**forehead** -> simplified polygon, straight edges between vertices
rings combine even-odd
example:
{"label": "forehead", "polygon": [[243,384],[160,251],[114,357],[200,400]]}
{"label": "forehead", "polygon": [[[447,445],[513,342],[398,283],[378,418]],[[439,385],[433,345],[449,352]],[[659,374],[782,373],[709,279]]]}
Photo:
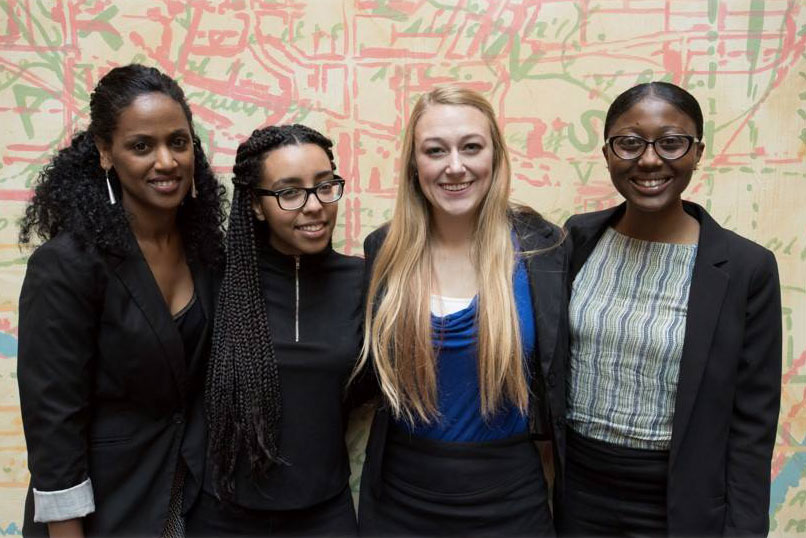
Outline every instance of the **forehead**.
{"label": "forehead", "polygon": [[321,147],[315,144],[306,143],[298,145],[286,145],[272,150],[265,155],[263,162],[261,185],[266,188],[271,188],[272,184],[279,180],[292,178],[301,180],[302,183],[312,182],[317,174],[332,169],[329,157]]}
{"label": "forehead", "polygon": [[695,121],[687,114],[667,101],[651,96],[647,96],[634,104],[615,120],[611,129],[611,134],[626,131],[632,131],[648,133],[674,129],[688,133],[694,134],[696,129]]}
{"label": "forehead", "polygon": [[140,95],[136,98],[119,114],[114,135],[146,134],[156,136],[163,133],[170,133],[180,129],[190,130],[189,124],[180,104],[167,95],[157,92]]}
{"label": "forehead", "polygon": [[429,138],[446,138],[462,137],[474,134],[486,137],[490,137],[490,127],[489,122],[485,114],[475,107],[464,105],[430,105],[425,111],[417,123],[414,134],[416,140],[420,141]]}

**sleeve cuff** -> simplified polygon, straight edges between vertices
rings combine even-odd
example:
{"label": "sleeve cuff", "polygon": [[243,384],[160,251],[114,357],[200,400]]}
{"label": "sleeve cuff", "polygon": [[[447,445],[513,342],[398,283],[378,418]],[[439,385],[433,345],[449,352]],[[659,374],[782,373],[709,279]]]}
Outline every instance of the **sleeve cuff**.
{"label": "sleeve cuff", "polygon": [[34,522],[45,523],[68,520],[83,517],[95,511],[93,491],[89,477],[84,482],[67,489],[55,491],[41,491],[33,488],[35,509]]}

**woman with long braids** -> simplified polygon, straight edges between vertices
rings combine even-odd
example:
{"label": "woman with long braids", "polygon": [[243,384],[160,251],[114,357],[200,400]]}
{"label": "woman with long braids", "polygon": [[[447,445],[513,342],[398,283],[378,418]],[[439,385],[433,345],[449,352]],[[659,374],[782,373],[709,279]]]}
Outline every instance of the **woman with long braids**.
{"label": "woman with long braids", "polygon": [[21,223],[20,244],[29,244],[36,237],[45,241],[30,257],[20,299],[18,381],[31,478],[23,531],[24,535],[77,536],[176,536],[182,533],[181,510],[193,502],[203,475],[204,427],[190,411],[201,399],[212,316],[211,270],[223,260],[223,187],[216,181],[193,129],[191,111],[177,82],[153,68],[131,65],[112,69],[99,81],[90,99],[90,128],[77,134],[40,173],[34,196]]}
{"label": "woman with long braids", "polygon": [[411,113],[401,155],[401,177],[392,222],[369,235],[364,244],[369,280],[362,364],[371,364],[380,382],[383,405],[377,410],[368,443],[359,504],[359,532],[364,535],[487,535],[548,536],[554,534],[544,469],[533,439],[539,437],[552,440],[557,474],[561,472],[564,402],[563,364],[566,351],[565,284],[567,253],[560,230],[529,209],[509,204],[510,178],[508,154],[491,105],[478,93],[458,87],[441,87],[420,97]]}
{"label": "woman with long braids", "polygon": [[227,238],[227,265],[218,300],[206,395],[209,432],[208,471],[201,500],[188,516],[187,534],[202,536],[239,535],[355,535],[355,515],[348,483],[349,469],[344,437],[343,391],[360,349],[362,260],[334,252],[331,240],[345,181],[336,174],[331,140],[304,125],[284,125],[258,129],[238,148],[234,170],[234,195]]}

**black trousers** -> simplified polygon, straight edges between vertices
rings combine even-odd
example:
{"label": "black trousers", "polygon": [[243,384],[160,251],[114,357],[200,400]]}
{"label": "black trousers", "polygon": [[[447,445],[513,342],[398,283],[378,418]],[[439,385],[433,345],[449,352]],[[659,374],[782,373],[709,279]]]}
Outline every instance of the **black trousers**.
{"label": "black trousers", "polygon": [[355,511],[349,486],[336,496],[313,506],[295,510],[274,511],[270,510],[255,510],[224,505],[208,493],[202,492],[199,499],[186,517],[186,536],[196,536],[206,538],[228,536],[356,536],[357,532]]}
{"label": "black trousers", "polygon": [[569,429],[567,439],[565,487],[558,512],[557,532],[562,536],[658,536],[667,535],[666,492],[669,451],[646,450],[624,447],[581,436]]}
{"label": "black trousers", "polygon": [[[391,427],[382,464],[382,489],[380,497],[376,498],[369,487],[372,477],[363,475],[359,507],[359,534],[363,536],[554,536],[554,528],[548,506],[547,488],[538,451],[527,435],[507,440],[482,443],[448,443],[413,437]],[[372,466],[364,466],[365,472]]]}

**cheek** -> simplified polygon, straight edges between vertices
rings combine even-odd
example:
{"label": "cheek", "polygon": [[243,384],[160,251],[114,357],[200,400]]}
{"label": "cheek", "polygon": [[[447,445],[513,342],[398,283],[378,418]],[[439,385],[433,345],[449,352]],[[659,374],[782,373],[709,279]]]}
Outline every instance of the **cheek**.
{"label": "cheek", "polygon": [[432,180],[439,170],[439,161],[418,156],[415,161],[418,178],[421,188],[424,183]]}
{"label": "cheek", "polygon": [[324,209],[328,219],[332,226],[334,226],[338,213],[338,203],[334,203],[332,204],[328,204],[324,206]]}
{"label": "cheek", "polygon": [[190,152],[185,161],[185,165],[190,175],[194,175],[195,173],[195,157],[193,153],[194,152]]}
{"label": "cheek", "polygon": [[133,156],[119,156],[112,159],[112,165],[118,176],[121,180],[134,180],[143,175],[150,169],[150,167],[146,159]]}
{"label": "cheek", "polygon": [[280,230],[288,226],[293,222],[296,212],[285,211],[280,209],[275,199],[270,197],[267,197],[262,200],[261,206],[261,210],[266,222],[271,230]]}

